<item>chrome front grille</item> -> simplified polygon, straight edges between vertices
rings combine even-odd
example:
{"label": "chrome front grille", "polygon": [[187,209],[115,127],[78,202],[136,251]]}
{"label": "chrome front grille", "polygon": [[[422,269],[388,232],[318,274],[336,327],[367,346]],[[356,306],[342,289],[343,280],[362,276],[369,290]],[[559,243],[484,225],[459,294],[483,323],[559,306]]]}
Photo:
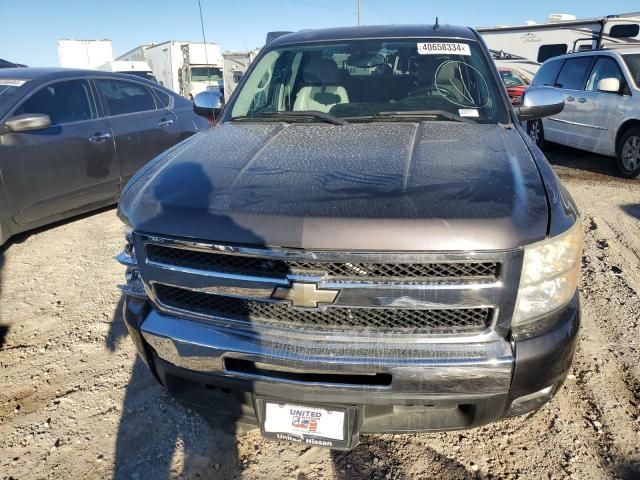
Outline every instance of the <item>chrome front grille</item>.
{"label": "chrome front grille", "polygon": [[466,309],[409,309],[375,308],[343,308],[339,307],[308,311],[290,308],[285,304],[266,301],[257,301],[205,293],[164,285],[156,285],[155,293],[159,302],[163,305],[171,308],[215,317],[232,319],[247,323],[256,322],[281,326],[315,330],[352,330],[375,332],[430,333],[463,333],[483,331],[490,325],[492,310],[488,308]]}
{"label": "chrome front grille", "polygon": [[178,267],[254,276],[283,278],[290,274],[321,274],[333,279],[408,280],[438,278],[496,278],[499,274],[499,264],[495,262],[424,263],[333,262],[288,260],[232,255],[219,252],[209,252],[151,244],[145,246],[148,260],[156,263]]}
{"label": "chrome front grille", "polygon": [[[135,250],[141,277],[152,300],[161,311],[177,316],[240,329],[281,332],[293,329],[321,333],[342,331],[359,341],[359,332],[364,338],[373,334],[431,335],[446,336],[468,334],[475,338],[490,332],[506,337],[514,307],[522,262],[522,251],[415,253],[309,251],[290,249],[250,248],[134,234]],[[338,293],[314,304],[318,308],[299,308],[309,305],[292,294],[299,287],[313,295]]]}

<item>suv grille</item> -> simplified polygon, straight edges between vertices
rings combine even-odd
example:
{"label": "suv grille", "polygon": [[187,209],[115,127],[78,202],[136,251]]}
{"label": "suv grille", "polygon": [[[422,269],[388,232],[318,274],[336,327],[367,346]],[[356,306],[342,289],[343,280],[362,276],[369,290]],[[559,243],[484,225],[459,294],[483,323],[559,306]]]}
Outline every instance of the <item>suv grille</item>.
{"label": "suv grille", "polygon": [[331,307],[324,310],[306,310],[290,308],[287,304],[262,301],[249,300],[193,291],[161,284],[155,284],[155,292],[159,302],[167,307],[205,315],[250,322],[256,322],[318,330],[347,330],[355,327],[360,330],[373,330],[378,332],[417,333],[462,333],[484,331],[489,325],[492,318],[492,310],[487,308],[443,309],[373,308],[355,308]]}
{"label": "suv grille", "polygon": [[295,261],[225,254],[147,244],[146,249],[147,258],[152,262],[178,267],[244,275],[274,278],[284,278],[288,273],[307,274],[323,274],[336,279],[382,279],[395,280],[439,278],[496,278],[499,274],[499,264],[495,262],[431,263],[378,263],[364,262],[352,263]]}

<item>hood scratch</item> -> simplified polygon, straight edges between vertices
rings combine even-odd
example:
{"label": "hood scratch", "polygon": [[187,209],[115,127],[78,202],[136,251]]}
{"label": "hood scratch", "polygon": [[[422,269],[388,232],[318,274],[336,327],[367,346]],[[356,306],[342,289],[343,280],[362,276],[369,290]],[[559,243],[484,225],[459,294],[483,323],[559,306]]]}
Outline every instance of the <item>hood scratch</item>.
{"label": "hood scratch", "polygon": [[415,151],[417,147],[419,135],[421,134],[421,130],[422,122],[419,122],[414,130],[414,134],[411,141],[411,145],[408,151],[408,156],[404,174],[402,182],[402,192],[406,191],[407,186],[411,173]]}
{"label": "hood scratch", "polygon": [[289,124],[283,123],[278,125],[279,128],[273,132],[273,134],[260,146],[252,153],[249,156],[247,161],[244,166],[239,169],[236,177],[230,185],[231,188],[235,187],[242,177],[245,172],[251,167],[254,162],[265,149],[280,135],[283,130],[289,126]]}

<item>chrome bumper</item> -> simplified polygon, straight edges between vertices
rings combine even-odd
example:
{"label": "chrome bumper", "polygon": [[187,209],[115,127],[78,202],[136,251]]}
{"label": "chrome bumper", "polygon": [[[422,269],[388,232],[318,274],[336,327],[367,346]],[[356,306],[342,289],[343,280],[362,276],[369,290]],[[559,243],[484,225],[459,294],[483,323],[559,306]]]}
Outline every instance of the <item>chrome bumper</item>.
{"label": "chrome bumper", "polygon": [[[489,333],[476,342],[411,340],[385,337],[345,338],[326,335],[321,339],[301,339],[296,336],[274,336],[216,326],[166,315],[151,308],[145,318],[137,321],[145,343],[150,346],[160,359],[180,368],[195,372],[251,382],[251,390],[258,394],[283,396],[283,388],[292,392],[301,399],[313,397],[316,401],[335,401],[335,394],[340,393],[340,402],[362,402],[364,397],[368,403],[388,403],[396,399],[439,399],[506,395],[510,388],[514,359],[510,344],[503,338]],[[225,359],[238,359],[270,366],[276,371],[335,374],[344,375],[339,382],[307,382],[269,375],[230,371],[226,366]],[[392,378],[389,385],[350,384],[348,375],[369,375],[388,374]]]}

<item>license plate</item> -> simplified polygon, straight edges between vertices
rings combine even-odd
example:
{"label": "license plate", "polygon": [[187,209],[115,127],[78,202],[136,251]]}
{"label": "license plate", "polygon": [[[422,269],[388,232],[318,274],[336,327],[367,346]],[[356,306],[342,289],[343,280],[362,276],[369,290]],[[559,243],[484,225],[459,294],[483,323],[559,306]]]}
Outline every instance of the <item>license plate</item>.
{"label": "license plate", "polygon": [[349,415],[347,409],[321,407],[264,401],[262,432],[264,436],[279,440],[289,441],[332,448],[346,448],[349,444]]}

